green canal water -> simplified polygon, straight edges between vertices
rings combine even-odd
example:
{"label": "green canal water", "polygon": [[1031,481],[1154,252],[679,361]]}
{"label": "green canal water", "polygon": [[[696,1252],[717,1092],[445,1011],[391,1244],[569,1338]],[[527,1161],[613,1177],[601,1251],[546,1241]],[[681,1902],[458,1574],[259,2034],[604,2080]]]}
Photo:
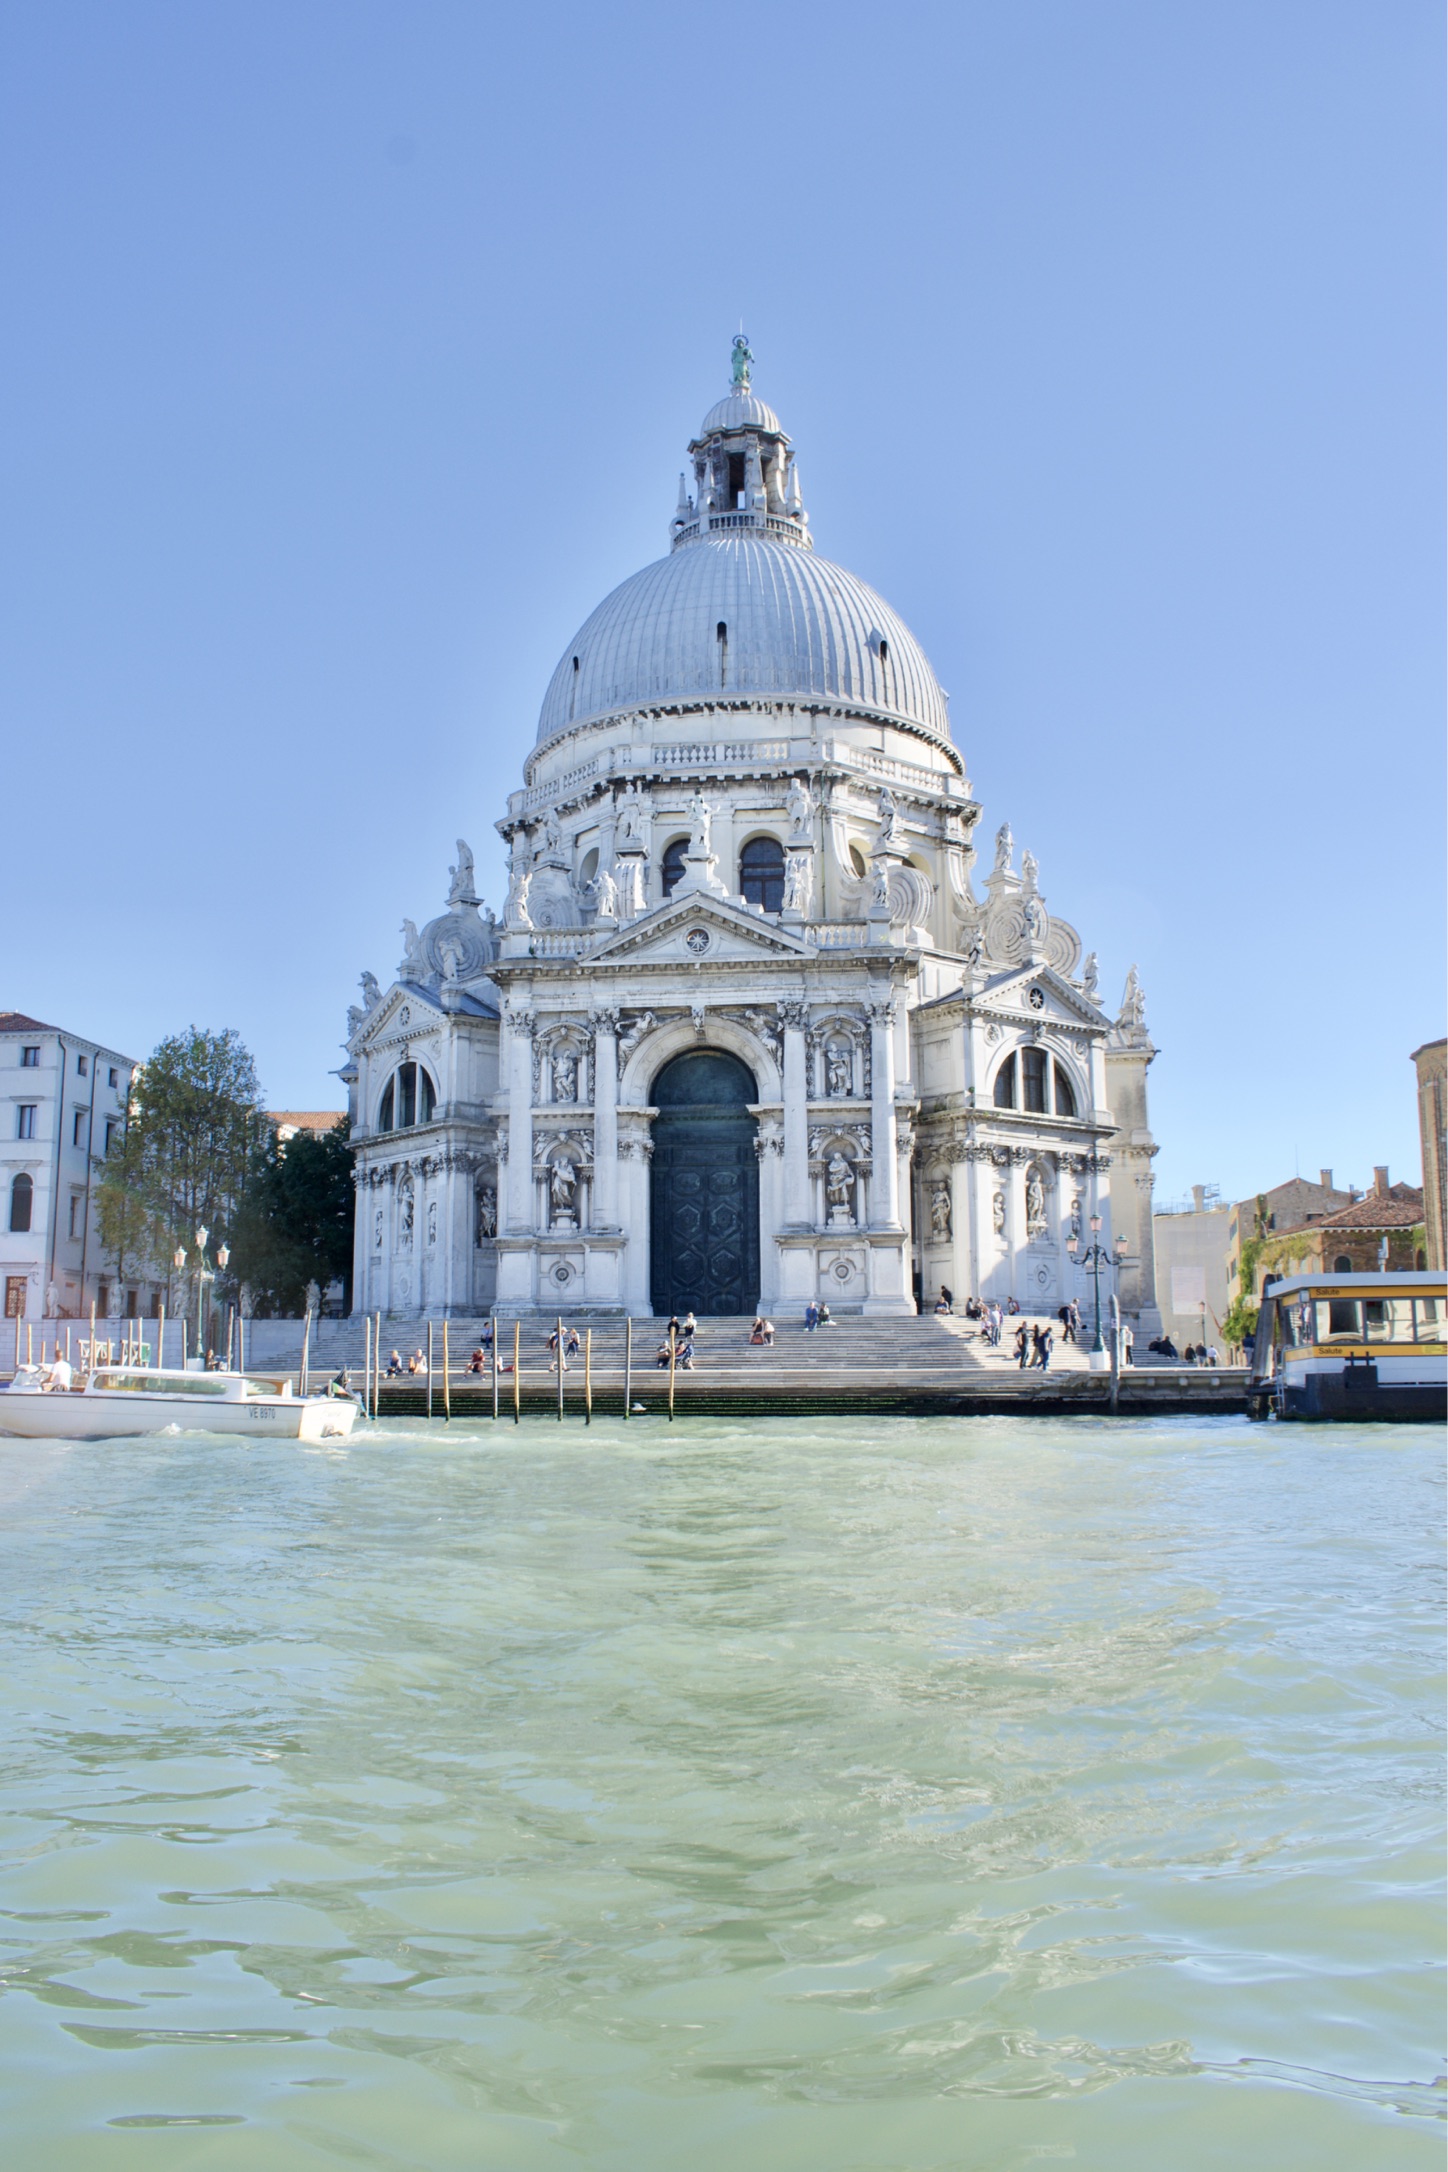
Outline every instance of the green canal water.
{"label": "green canal water", "polygon": [[1428,1429],[1253,1427],[1231,1420],[663,1422],[598,1424],[370,1428],[343,1451],[182,1438],[120,1444],[1,1444],[0,1968],[7,2166],[60,2172],[403,2167],[425,2172],[928,2172],[1066,2162],[1113,2172],[1234,2166],[1347,2172],[1441,2165],[1442,1442]]}

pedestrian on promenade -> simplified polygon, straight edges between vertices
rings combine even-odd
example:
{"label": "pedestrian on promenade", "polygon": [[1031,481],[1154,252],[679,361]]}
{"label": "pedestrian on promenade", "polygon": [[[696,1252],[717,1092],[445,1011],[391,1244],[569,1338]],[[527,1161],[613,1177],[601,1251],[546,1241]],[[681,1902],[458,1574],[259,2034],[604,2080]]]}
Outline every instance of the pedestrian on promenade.
{"label": "pedestrian on promenade", "polygon": [[1120,1342],[1123,1364],[1130,1365],[1134,1363],[1133,1353],[1134,1333],[1129,1323],[1123,1319],[1120,1330]]}
{"label": "pedestrian on promenade", "polygon": [[1071,1304],[1063,1304],[1058,1311],[1058,1316],[1061,1326],[1061,1337],[1063,1344],[1077,1340],[1071,1315],[1072,1309]]}
{"label": "pedestrian on promenade", "polygon": [[1027,1325],[1023,1319],[1017,1329],[1014,1345],[1018,1368],[1026,1369],[1030,1353],[1030,1339]]}

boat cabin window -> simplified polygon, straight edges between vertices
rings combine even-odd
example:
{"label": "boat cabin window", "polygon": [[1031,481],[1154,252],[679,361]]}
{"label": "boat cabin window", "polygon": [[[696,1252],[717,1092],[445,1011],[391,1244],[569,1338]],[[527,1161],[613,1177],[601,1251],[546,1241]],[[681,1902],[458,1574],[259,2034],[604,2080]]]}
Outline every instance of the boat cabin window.
{"label": "boat cabin window", "polygon": [[1444,1300],[1437,1297],[1418,1297],[1413,1300],[1415,1328],[1415,1339],[1419,1342],[1442,1342],[1445,1338]]}
{"label": "boat cabin window", "polygon": [[1320,1344],[1336,1342],[1365,1342],[1371,1344],[1409,1344],[1414,1340],[1413,1301],[1405,1296],[1357,1299],[1330,1297],[1316,1302],[1316,1341]]}
{"label": "boat cabin window", "polygon": [[282,1382],[277,1379],[262,1378],[247,1376],[244,1381],[244,1394],[246,1398],[273,1397],[281,1395],[284,1391]]}
{"label": "boat cabin window", "polygon": [[115,1373],[98,1373],[93,1382],[97,1389],[155,1394],[217,1397],[226,1394],[226,1382],[221,1378],[204,1375],[159,1375],[153,1371],[142,1370],[137,1372]]}

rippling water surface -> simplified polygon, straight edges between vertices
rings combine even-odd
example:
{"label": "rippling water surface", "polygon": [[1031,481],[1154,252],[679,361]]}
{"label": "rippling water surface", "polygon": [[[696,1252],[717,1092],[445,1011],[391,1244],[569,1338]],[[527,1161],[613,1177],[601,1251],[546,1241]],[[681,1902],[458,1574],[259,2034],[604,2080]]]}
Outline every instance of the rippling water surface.
{"label": "rippling water surface", "polygon": [[10,2076],[7,2163],[69,2172],[388,2167],[504,2172],[928,2172],[1071,2161],[1107,2172],[1440,2166],[1441,1452],[1429,1431],[1201,1422],[814,1421],[666,1424],[373,1427],[342,1452],[189,1438],[115,1444],[0,1444],[0,1595],[6,1660],[0,1766],[0,2015]]}

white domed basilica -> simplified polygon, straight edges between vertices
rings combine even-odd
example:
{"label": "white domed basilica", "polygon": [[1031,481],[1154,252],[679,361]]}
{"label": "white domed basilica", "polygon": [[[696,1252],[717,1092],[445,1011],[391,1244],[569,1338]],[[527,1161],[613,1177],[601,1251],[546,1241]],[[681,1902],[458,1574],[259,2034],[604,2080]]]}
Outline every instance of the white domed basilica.
{"label": "white domed basilica", "polygon": [[1099,1005],[1096,958],[1042,897],[1036,863],[1002,823],[978,878],[975,803],[934,671],[909,629],[864,582],[815,552],[789,436],[750,385],[752,356],[740,337],[731,386],[691,441],[665,556],[618,586],[566,646],[544,696],[536,742],[498,828],[510,847],[510,884],[501,923],[481,907],[463,843],[443,912],[420,930],[405,921],[406,952],[387,991],[365,973],[347,1044],[358,1194],[354,1304],[398,1317],[521,1312],[799,1315],[813,1298],[842,1313],[905,1314],[933,1303],[940,1286],[1041,1311],[1088,1293],[1093,1216],[1126,1314],[1156,1331],[1146,1071],[1154,1055],[1134,968],[1114,1020]]}

